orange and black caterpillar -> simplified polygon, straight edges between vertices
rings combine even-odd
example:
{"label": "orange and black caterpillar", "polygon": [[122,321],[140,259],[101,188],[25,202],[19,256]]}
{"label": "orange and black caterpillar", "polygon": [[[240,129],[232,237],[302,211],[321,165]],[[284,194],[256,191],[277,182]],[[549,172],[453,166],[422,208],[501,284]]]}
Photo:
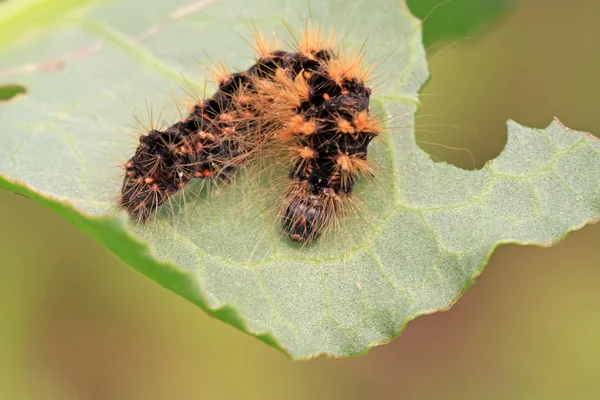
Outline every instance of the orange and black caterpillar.
{"label": "orange and black caterpillar", "polygon": [[224,76],[214,97],[197,104],[186,118],[163,131],[154,130],[143,136],[134,156],[128,161],[122,189],[121,204],[137,221],[144,221],[167,199],[185,186],[191,179],[212,176],[228,179],[239,164],[268,149],[287,152],[292,161],[289,186],[281,198],[282,227],[286,235],[296,242],[310,242],[316,239],[337,220],[341,219],[350,205],[353,186],[359,174],[370,174],[367,158],[367,146],[380,131],[379,122],[369,115],[370,89],[364,85],[367,72],[360,67],[361,56],[351,60],[342,56],[312,33],[306,31],[295,52],[271,51],[259,35],[259,56],[255,64],[246,71]]}

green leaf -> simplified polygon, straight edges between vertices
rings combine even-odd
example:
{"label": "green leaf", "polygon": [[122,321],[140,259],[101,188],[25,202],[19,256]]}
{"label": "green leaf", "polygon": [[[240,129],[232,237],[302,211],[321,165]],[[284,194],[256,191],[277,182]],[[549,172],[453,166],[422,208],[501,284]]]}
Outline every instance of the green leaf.
{"label": "green leaf", "polygon": [[459,39],[474,33],[499,17],[515,5],[516,0],[407,0],[408,5],[413,14],[424,21],[424,29],[423,40],[426,48],[440,41]]}
{"label": "green leaf", "polygon": [[[189,300],[216,317],[299,359],[324,354],[340,357],[359,354],[398,335],[408,321],[420,315],[448,308],[481,272],[494,248],[503,243],[548,245],[600,217],[600,143],[590,135],[569,130],[556,122],[544,130],[524,128],[510,122],[506,151],[479,171],[465,171],[443,163],[435,163],[415,144],[413,127],[418,91],[428,77],[419,24],[401,3],[385,0],[355,1],[336,0],[312,4],[312,17],[341,33],[347,49],[359,49],[367,36],[366,53],[382,62],[374,92],[374,108],[387,118],[389,133],[371,146],[369,156],[380,167],[374,180],[359,182],[355,196],[364,203],[357,216],[349,219],[341,230],[311,246],[300,248],[279,235],[277,215],[269,207],[279,194],[269,185],[287,172],[274,165],[256,179],[251,168],[228,185],[211,188],[163,210],[154,221],[144,226],[131,226],[125,214],[114,209],[122,177],[114,165],[130,156],[135,139],[125,143],[137,116],[145,122],[148,104],[170,121],[178,119],[170,94],[186,98],[179,86],[203,90],[203,74],[196,62],[211,66],[213,60],[226,60],[228,65],[247,69],[252,51],[238,35],[247,38],[253,25],[289,38],[283,19],[295,33],[309,14],[305,0],[203,0],[192,3],[137,0],[85,3],[43,0],[14,2],[0,18],[0,84],[19,83],[27,89],[26,96],[0,105],[0,187],[31,197],[57,212],[104,245],[138,271]],[[43,16],[42,26],[19,23],[36,15]]]}

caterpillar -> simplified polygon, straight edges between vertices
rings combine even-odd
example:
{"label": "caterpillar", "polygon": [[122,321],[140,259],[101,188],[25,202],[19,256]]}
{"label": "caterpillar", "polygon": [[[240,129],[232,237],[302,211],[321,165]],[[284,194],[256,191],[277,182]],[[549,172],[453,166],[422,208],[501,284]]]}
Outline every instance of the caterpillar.
{"label": "caterpillar", "polygon": [[371,91],[365,84],[369,69],[361,67],[362,57],[347,58],[323,40],[318,31],[305,27],[303,36],[292,52],[271,49],[261,35],[257,35],[257,60],[247,71],[223,76],[217,91],[212,98],[199,102],[186,118],[163,131],[154,130],[142,136],[134,155],[127,163],[121,194],[121,204],[133,218],[143,222],[166,200],[195,178],[218,177],[226,179],[233,174],[237,166],[259,155],[285,153],[290,162],[289,182],[279,199],[282,228],[286,236],[296,242],[309,243],[319,238],[335,221],[343,218],[352,200],[352,189],[359,175],[372,175],[367,159],[367,146],[380,131],[379,121],[370,115],[369,106]]}

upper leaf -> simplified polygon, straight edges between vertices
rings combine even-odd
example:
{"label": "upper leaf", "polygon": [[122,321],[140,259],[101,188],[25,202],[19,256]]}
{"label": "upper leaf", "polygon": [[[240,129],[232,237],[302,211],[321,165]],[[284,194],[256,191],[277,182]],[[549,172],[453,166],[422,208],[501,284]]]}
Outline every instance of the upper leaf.
{"label": "upper leaf", "polygon": [[[146,226],[130,226],[125,214],[115,209],[122,176],[113,166],[130,156],[136,138],[125,143],[137,116],[148,125],[147,108],[173,122],[178,118],[169,93],[183,97],[180,87],[203,90],[203,76],[197,62],[210,66],[217,59],[242,70],[251,64],[251,50],[238,35],[248,38],[252,26],[289,38],[284,22],[296,33],[309,13],[305,1],[253,0],[205,0],[192,3],[124,0],[86,5],[67,0],[44,3],[48,10],[44,27],[20,33],[10,18],[0,21],[0,84],[15,82],[27,87],[27,96],[0,105],[0,186],[37,199],[101,242],[131,266],[219,318],[300,359],[325,353],[336,356],[359,354],[396,336],[410,318],[448,307],[474,280],[497,245],[508,242],[547,245],[600,216],[600,144],[594,137],[566,129],[556,121],[545,130],[527,129],[510,122],[506,151],[479,171],[465,171],[443,163],[434,163],[414,142],[413,123],[418,91],[428,77],[419,24],[402,3],[374,0],[367,2],[329,1],[311,5],[313,18],[337,30],[347,48],[359,49],[367,37],[366,53],[382,62],[375,71],[378,78],[373,92],[375,109],[390,121],[384,140],[372,144],[369,155],[379,166],[376,179],[359,183],[355,195],[364,205],[336,234],[301,249],[278,234],[278,216],[268,210],[278,194],[271,189],[272,182],[288,172],[274,167],[258,177],[243,172],[229,185],[211,189],[164,210]],[[10,11],[24,19],[41,9],[29,9],[26,2]]]}

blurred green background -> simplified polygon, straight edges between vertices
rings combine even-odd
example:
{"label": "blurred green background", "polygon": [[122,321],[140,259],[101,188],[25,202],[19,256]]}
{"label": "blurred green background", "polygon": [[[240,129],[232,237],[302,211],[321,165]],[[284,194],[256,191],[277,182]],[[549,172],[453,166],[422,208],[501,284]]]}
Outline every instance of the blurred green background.
{"label": "blurred green background", "polygon": [[[600,259],[596,247],[600,241],[600,225],[588,226],[550,249],[504,245],[495,253],[483,275],[448,312],[422,317],[410,323],[400,338],[361,357],[341,360],[321,359],[305,362],[290,362],[279,352],[219,321],[207,317],[199,309],[123,265],[99,245],[33,201],[4,191],[0,193],[1,252],[0,309],[0,399],[310,399],[529,399],[600,398]],[[430,60],[432,79],[424,90],[417,132],[423,147],[437,158],[468,168],[479,167],[502,151],[506,138],[505,120],[511,118],[526,126],[546,127],[555,114],[570,128],[599,133],[600,53],[598,49],[600,2],[585,0],[521,0],[513,11],[475,38],[437,45]],[[441,146],[463,148],[471,151],[450,150]]]}

